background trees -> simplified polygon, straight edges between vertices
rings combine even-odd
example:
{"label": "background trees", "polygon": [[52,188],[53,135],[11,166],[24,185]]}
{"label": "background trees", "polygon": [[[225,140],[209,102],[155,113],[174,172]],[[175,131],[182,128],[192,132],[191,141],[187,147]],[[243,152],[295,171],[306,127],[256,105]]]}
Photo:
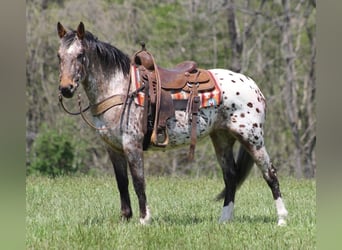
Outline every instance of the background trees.
{"label": "background trees", "polygon": [[[174,0],[147,0],[141,1],[125,0],[74,0],[33,0],[27,2],[27,67],[27,86],[26,90],[27,102],[27,165],[28,169],[36,154],[33,146],[36,136],[43,132],[42,124],[61,133],[67,128],[75,131],[69,139],[80,143],[82,147],[75,147],[76,155],[88,155],[83,161],[86,169],[95,169],[112,172],[110,164],[102,147],[102,143],[88,127],[79,118],[69,117],[58,108],[58,62],[56,56],[59,43],[56,32],[56,24],[59,20],[65,25],[74,28],[82,20],[86,27],[102,40],[109,42],[130,55],[140,48],[139,41],[145,41],[149,50],[153,53],[158,63],[165,67],[169,67],[183,60],[195,60],[202,68],[227,68],[249,75],[257,82],[267,99],[268,111],[265,131],[266,143],[274,163],[281,172],[301,177],[315,177],[316,162],[315,157],[316,126],[315,105],[315,91],[316,87],[315,72],[316,45],[315,26],[316,0],[301,0],[297,1],[281,0],[266,1],[262,0],[220,0],[210,1],[188,0],[184,1]],[[220,174],[210,141],[202,141],[196,149],[196,161],[191,164],[185,163],[186,152],[178,151],[167,151],[163,153],[146,152],[146,173],[162,175],[169,174],[215,175]],[[77,103],[70,100],[68,104],[72,108]],[[174,158],[175,154],[185,156]]]}

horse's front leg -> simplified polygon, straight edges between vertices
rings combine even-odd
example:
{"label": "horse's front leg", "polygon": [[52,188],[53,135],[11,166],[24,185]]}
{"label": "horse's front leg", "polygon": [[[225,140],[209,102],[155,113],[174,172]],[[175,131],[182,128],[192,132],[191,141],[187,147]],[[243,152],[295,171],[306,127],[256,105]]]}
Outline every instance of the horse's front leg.
{"label": "horse's front leg", "polygon": [[147,205],[147,202],[145,190],[144,167],[142,144],[138,142],[133,140],[130,142],[125,144],[124,149],[127,158],[131,173],[134,187],[139,202],[140,216],[140,224],[149,224],[151,219],[150,211]]}
{"label": "horse's front leg", "polygon": [[128,187],[129,181],[128,182],[127,165],[127,161],[125,157],[121,151],[121,153],[111,150],[113,149],[107,148],[111,161],[113,165],[118,187],[120,193],[121,207],[121,213],[122,217],[128,220],[132,217],[132,212],[130,199]]}

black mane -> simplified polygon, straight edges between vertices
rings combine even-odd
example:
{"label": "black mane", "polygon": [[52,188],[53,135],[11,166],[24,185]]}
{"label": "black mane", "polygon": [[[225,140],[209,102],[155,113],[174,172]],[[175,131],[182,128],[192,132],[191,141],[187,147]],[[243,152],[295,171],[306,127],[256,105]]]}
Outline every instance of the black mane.
{"label": "black mane", "polygon": [[[124,74],[129,74],[130,68],[130,60],[129,56],[110,44],[101,41],[89,31],[86,31],[85,36],[83,40],[84,44],[87,48],[96,52],[102,67],[105,70],[111,72],[114,70],[118,69],[124,72]],[[63,44],[68,47],[75,41],[76,37],[76,31],[73,30],[67,33],[63,38]]]}

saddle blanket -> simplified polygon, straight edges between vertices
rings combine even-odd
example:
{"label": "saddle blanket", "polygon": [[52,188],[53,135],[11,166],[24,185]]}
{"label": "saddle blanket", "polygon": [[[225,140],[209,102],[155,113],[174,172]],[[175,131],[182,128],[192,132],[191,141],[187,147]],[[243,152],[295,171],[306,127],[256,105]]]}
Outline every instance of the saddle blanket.
{"label": "saddle blanket", "polygon": [[[210,71],[208,71],[215,83],[215,87],[213,90],[209,91],[199,91],[198,94],[200,98],[200,108],[217,106],[221,104],[221,92],[216,79],[212,74]],[[132,84],[135,85],[136,89],[138,89],[142,86],[142,82],[140,77],[139,74],[139,70],[133,65],[132,64],[131,73],[132,71],[131,76]],[[171,90],[171,96],[173,100],[188,100],[190,93],[181,89],[182,90]],[[135,103],[141,106],[145,105],[144,104],[144,94],[141,90],[136,96],[135,99]]]}

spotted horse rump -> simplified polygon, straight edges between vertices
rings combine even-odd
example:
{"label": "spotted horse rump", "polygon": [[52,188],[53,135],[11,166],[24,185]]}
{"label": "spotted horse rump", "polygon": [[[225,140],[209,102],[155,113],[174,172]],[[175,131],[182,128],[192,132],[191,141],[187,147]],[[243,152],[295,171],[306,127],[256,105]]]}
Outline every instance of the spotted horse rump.
{"label": "spotted horse rump", "polygon": [[[90,32],[85,30],[85,25],[81,21],[76,30],[66,30],[61,23],[57,23],[57,33],[60,39],[60,45],[58,51],[60,73],[59,77],[60,102],[63,106],[62,98],[72,98],[77,91],[78,87],[82,86],[88,98],[92,120],[92,125],[104,142],[114,169],[120,196],[122,217],[129,220],[133,215],[128,185],[128,168],[131,173],[135,192],[139,201],[140,223],[145,224],[150,223],[151,217],[150,206],[147,201],[143,154],[144,127],[141,123],[145,108],[135,102],[128,102],[130,96],[139,91],[139,87],[131,84],[131,72],[132,63],[129,56],[115,47],[98,39]],[[272,193],[278,218],[278,225],[285,225],[288,213],[283,202],[276,170],[271,161],[264,142],[264,134],[266,114],[266,99],[254,81],[247,76],[224,69],[209,69],[210,73],[216,81],[218,90],[221,94],[215,97],[202,95],[202,100],[197,119],[196,134],[198,138],[210,138],[213,144],[218,162],[222,170],[224,183],[224,188],[218,197],[224,199],[222,211],[219,222],[227,222],[233,219],[235,196],[238,187],[242,184],[255,163],[261,172]],[[191,128],[186,111],[180,109],[175,111],[174,116],[167,120],[166,126],[170,139],[169,143],[164,150],[181,145],[189,145]],[[240,148],[237,157],[233,153],[233,147],[236,141],[240,142]],[[79,103],[80,113],[83,117],[83,109]],[[151,150],[157,149],[151,146]]]}

